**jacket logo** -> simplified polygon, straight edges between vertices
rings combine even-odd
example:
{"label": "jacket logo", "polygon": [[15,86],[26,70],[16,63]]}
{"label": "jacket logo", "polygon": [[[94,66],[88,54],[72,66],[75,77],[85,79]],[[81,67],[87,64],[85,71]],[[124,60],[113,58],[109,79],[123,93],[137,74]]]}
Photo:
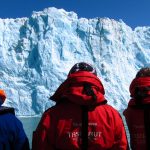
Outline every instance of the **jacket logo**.
{"label": "jacket logo", "polygon": [[[100,138],[102,133],[102,132],[97,131],[99,132],[94,132],[90,131],[89,130],[88,135],[89,140],[97,140],[97,138]],[[73,138],[71,139],[76,140],[80,137],[81,137],[81,132],[68,132],[68,133],[69,138]]]}

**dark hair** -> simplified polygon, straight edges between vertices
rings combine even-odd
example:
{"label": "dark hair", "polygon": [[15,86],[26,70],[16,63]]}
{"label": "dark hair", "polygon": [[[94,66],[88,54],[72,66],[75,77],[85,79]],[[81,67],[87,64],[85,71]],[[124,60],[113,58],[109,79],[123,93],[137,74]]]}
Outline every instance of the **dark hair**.
{"label": "dark hair", "polygon": [[137,71],[136,78],[141,77],[150,77],[150,67],[144,67],[146,68],[141,68],[138,72]]}

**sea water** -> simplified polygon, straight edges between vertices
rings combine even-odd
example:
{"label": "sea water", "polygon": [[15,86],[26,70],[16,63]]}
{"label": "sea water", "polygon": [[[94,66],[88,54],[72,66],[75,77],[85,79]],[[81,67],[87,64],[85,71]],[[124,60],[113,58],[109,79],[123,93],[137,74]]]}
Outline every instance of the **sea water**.
{"label": "sea water", "polygon": [[32,140],[33,130],[34,132],[36,128],[41,118],[42,117],[37,116],[39,117],[18,117],[18,119],[22,122],[23,126],[24,129],[27,136],[29,140],[30,147],[30,149],[32,144]]}
{"label": "sea water", "polygon": [[[33,130],[34,132],[41,118],[40,116],[37,117],[18,117],[19,119],[22,123],[27,136],[29,140],[30,148],[32,144],[32,138]],[[129,142],[130,141],[130,137],[129,133],[125,120],[124,115],[123,117],[122,112],[120,112],[121,115],[124,122],[125,127],[127,135],[128,141]]]}

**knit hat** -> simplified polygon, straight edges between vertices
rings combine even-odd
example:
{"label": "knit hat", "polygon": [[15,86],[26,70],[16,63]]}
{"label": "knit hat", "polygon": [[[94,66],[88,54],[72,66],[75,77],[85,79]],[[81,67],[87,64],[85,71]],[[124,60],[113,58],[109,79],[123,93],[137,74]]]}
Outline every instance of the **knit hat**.
{"label": "knit hat", "polygon": [[85,71],[90,72],[96,75],[97,77],[97,73],[95,68],[93,68],[90,64],[83,62],[79,62],[81,63],[76,63],[71,69],[69,72],[69,75],[76,72],[81,71]]}
{"label": "knit hat", "polygon": [[2,102],[3,104],[5,100],[6,99],[6,95],[4,91],[5,90],[1,90],[0,88],[0,99]]}

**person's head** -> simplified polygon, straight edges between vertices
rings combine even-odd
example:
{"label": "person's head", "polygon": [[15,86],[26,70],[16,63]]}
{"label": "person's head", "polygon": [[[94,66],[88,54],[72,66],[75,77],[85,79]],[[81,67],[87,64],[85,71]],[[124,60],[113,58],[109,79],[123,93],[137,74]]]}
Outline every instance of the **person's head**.
{"label": "person's head", "polygon": [[150,67],[145,67],[147,68],[143,68],[138,71],[136,75],[136,78],[143,77],[150,77]]}
{"label": "person's head", "polygon": [[91,72],[93,74],[97,76],[97,74],[96,69],[92,67],[93,66],[89,64],[84,62],[79,62],[81,63],[76,63],[70,70],[68,75],[72,74],[76,72],[83,71]]}
{"label": "person's head", "polygon": [[4,90],[0,90],[0,106],[3,104],[6,98],[6,94],[5,94]]}
{"label": "person's head", "polygon": [[145,67],[147,68],[141,68],[137,73],[135,78],[132,82],[130,86],[130,88],[131,96],[137,98],[135,99],[139,99],[139,100],[144,98],[150,95],[150,67]]}

